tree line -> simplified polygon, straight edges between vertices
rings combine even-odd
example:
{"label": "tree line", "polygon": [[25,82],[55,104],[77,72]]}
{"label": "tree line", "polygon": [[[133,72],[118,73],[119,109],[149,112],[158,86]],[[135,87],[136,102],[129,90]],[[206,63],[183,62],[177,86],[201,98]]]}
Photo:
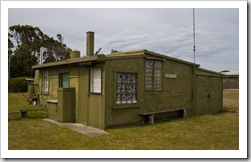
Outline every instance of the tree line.
{"label": "tree line", "polygon": [[[71,49],[64,44],[62,40],[62,35],[60,34],[57,35],[58,40],[56,40],[52,37],[50,37],[42,32],[39,27],[35,27],[27,25],[14,25],[9,27],[8,39],[9,73],[9,77],[24,76],[33,76],[34,72],[32,70],[32,66],[37,64],[41,62],[46,63],[62,60],[68,59],[71,51]],[[41,57],[41,52],[43,53]]]}

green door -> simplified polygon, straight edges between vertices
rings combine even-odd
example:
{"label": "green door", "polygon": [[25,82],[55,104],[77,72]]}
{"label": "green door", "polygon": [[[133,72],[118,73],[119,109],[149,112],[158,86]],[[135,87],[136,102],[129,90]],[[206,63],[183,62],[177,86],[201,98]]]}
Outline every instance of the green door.
{"label": "green door", "polygon": [[222,89],[221,88],[221,80],[219,77],[213,76],[197,76],[196,81],[197,79],[196,86],[196,114],[211,114],[218,113],[221,108]]}

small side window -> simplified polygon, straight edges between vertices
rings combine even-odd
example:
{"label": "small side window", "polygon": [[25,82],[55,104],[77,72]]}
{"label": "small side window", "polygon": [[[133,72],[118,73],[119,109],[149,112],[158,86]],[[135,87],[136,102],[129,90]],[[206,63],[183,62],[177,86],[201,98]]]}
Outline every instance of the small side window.
{"label": "small side window", "polygon": [[48,71],[46,70],[47,71],[42,71],[42,93],[48,93],[49,78],[48,77]]}
{"label": "small side window", "polygon": [[68,88],[69,86],[69,74],[67,73],[61,73],[63,74],[59,74],[59,87],[62,88]]}
{"label": "small side window", "polygon": [[91,68],[90,73],[90,92],[93,93],[101,93],[102,91],[102,69],[100,68]]}

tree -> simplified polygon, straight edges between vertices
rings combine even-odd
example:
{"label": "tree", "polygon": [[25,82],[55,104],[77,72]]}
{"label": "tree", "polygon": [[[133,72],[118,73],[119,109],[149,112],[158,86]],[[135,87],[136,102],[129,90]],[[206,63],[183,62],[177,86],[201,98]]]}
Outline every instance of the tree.
{"label": "tree", "polygon": [[11,57],[10,72],[10,76],[32,76],[33,74],[31,70],[32,65],[38,64],[37,63],[37,58],[34,54],[33,56],[32,53],[30,49],[29,49],[30,47],[26,44],[25,44],[21,46],[15,51],[15,54]]}
{"label": "tree", "polygon": [[[26,75],[31,75],[33,74],[27,71],[31,71],[31,66],[36,64],[40,62],[41,58],[45,63],[68,59],[71,51],[72,50],[60,41],[55,40],[42,32],[38,27],[34,27],[27,25],[14,25],[9,27],[8,40],[8,44],[9,50],[8,54],[11,59],[10,67],[11,71],[11,76],[15,76],[17,75],[21,76]],[[43,57],[40,57],[40,50],[43,46],[44,51],[43,53]]]}
{"label": "tree", "polygon": [[8,65],[8,78],[10,78],[10,62],[12,54],[13,53],[12,49],[14,46],[15,45],[11,42],[10,37],[12,37],[12,36],[9,32],[8,35],[8,60],[9,58]]}
{"label": "tree", "polygon": [[56,41],[52,38],[48,38],[50,37],[46,36],[46,40],[44,44],[44,46],[46,49],[46,57],[44,63],[46,63],[56,61],[68,59],[70,55],[71,49],[66,46],[66,45],[61,42],[61,39],[59,43],[59,41]]}

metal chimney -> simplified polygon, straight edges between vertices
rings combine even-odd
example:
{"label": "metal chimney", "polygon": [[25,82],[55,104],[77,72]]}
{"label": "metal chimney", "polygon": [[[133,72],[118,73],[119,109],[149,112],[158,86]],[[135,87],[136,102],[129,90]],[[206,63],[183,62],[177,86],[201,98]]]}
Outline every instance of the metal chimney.
{"label": "metal chimney", "polygon": [[86,36],[86,56],[93,56],[94,54],[94,32],[90,31],[86,32],[87,35]]}

